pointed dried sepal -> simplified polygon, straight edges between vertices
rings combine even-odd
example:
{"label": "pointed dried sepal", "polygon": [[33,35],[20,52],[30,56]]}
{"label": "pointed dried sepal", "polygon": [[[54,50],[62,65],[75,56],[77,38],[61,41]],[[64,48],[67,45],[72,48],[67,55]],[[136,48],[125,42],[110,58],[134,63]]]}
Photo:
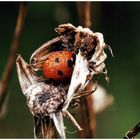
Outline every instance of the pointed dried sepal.
{"label": "pointed dried sepal", "polygon": [[80,50],[79,52],[76,56],[76,60],[75,65],[72,76],[69,89],[68,90],[67,98],[64,105],[63,110],[64,111],[66,111],[71,101],[76,93],[83,89],[84,86],[86,82],[87,76],[89,73],[88,67],[88,63],[84,56],[83,57]]}
{"label": "pointed dried sepal", "polygon": [[66,137],[64,125],[63,119],[63,115],[61,111],[55,113],[53,113],[52,116],[54,123],[55,126],[61,138],[65,139]]}
{"label": "pointed dried sepal", "polygon": [[[103,33],[96,33],[92,32],[89,28],[84,28],[80,26],[76,27],[69,23],[67,24],[58,25],[60,26],[54,30],[60,34],[60,37],[55,38],[49,41],[44,44],[38,49],[33,53],[30,59],[30,66],[23,60],[20,55],[17,59],[17,68],[18,76],[23,93],[28,93],[27,102],[31,112],[34,116],[40,114],[42,120],[42,116],[48,116],[52,119],[57,130],[61,138],[65,138],[65,130],[63,122],[63,116],[67,116],[76,127],[81,131],[81,128],[76,121],[69,112],[67,112],[69,105],[73,99],[76,99],[81,97],[86,96],[92,93],[96,90],[96,82],[94,79],[94,75],[100,74],[104,74],[107,81],[109,80],[107,73],[106,67],[104,63],[107,57],[106,53],[104,51],[107,47],[110,51],[112,55],[112,49],[104,43]],[[62,85],[61,86],[63,92],[59,91],[59,87],[53,85],[53,83],[47,85],[44,81],[39,83],[36,75],[32,70],[42,70],[43,64],[48,56],[49,52],[58,51],[60,50],[65,51],[70,51],[74,54],[75,60],[75,64],[73,72],[71,79],[70,84],[65,86],[69,88],[66,90],[65,91]],[[42,136],[46,138],[44,134],[44,130],[47,131],[44,120],[39,122],[43,122],[43,132],[40,126],[38,130],[36,130],[39,136],[40,131]],[[93,91],[86,90],[89,85],[93,80]],[[66,91],[68,91],[67,95]]]}
{"label": "pointed dried sepal", "polygon": [[[47,54],[56,49],[56,51],[58,46],[59,48],[59,46],[60,37],[57,37],[45,43],[40,47],[31,55],[30,60],[30,64],[34,69],[35,70],[41,70],[42,68],[42,66],[45,61],[47,57]],[[57,43],[58,45],[56,45]]]}
{"label": "pointed dried sepal", "polygon": [[25,92],[28,88],[30,86],[35,83],[36,83],[37,79],[37,77],[33,70],[32,69],[29,65],[29,64],[26,63],[23,58],[19,55],[17,58],[16,63],[18,77],[19,81],[23,94],[25,94]]}
{"label": "pointed dried sepal", "polygon": [[38,117],[34,116],[34,138],[38,138],[36,139],[43,138],[50,139],[51,138],[55,138],[55,129],[53,121],[49,116],[46,116],[43,118]]}
{"label": "pointed dried sepal", "polygon": [[113,55],[111,48],[105,44],[103,36],[104,35],[100,33],[96,33],[95,32],[94,37],[95,35],[98,41],[97,45],[96,45],[94,54],[93,55],[89,61],[90,67],[92,72],[91,73],[91,77],[93,77],[93,75],[98,74],[102,74],[102,72],[105,76],[106,81],[109,82],[109,77],[107,75],[107,69],[106,69],[104,61],[106,60],[107,56],[105,52],[104,53],[104,49],[109,49],[110,53],[111,51],[112,57]]}

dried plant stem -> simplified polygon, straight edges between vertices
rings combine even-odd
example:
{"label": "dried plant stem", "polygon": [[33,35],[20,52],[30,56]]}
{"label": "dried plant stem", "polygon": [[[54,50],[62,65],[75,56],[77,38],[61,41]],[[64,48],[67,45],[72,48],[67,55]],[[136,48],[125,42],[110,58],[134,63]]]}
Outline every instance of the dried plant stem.
{"label": "dried plant stem", "polygon": [[10,78],[12,73],[13,65],[15,64],[16,56],[19,46],[19,42],[20,38],[23,25],[26,13],[26,3],[21,2],[20,4],[19,13],[17,19],[17,21],[14,34],[13,37],[11,48],[11,49],[7,63],[3,73],[2,78],[0,82],[0,112],[1,110],[6,97]]}
{"label": "dried plant stem", "polygon": [[96,133],[94,132],[96,132],[95,127],[95,119],[94,110],[92,109],[93,105],[93,101],[90,95],[88,97],[81,99],[80,105],[81,104],[80,108],[81,120],[82,124],[81,124],[84,131],[81,131],[79,132],[80,138],[94,138]]}
{"label": "dried plant stem", "polygon": [[87,98],[86,96],[87,105],[88,111],[87,109],[88,115],[88,123],[87,121],[89,128],[89,136],[92,136],[92,138],[96,136],[96,122],[95,118],[94,105],[93,103],[94,101],[91,95],[90,94]]}
{"label": "dried plant stem", "polygon": [[85,6],[85,2],[77,2],[77,9],[80,23],[80,25],[84,26],[85,24],[85,20],[84,22],[85,18],[85,8],[84,10]]}
{"label": "dried plant stem", "polygon": [[90,1],[86,1],[88,2],[77,2],[77,8],[79,17],[80,25],[88,27],[92,26],[91,25],[91,13],[90,15],[91,11],[91,5]]}
{"label": "dried plant stem", "polygon": [[[94,138],[96,133],[96,125],[94,109],[93,103],[93,99],[90,94],[89,96],[81,100],[81,104],[80,108],[82,124],[82,128],[84,128],[84,131],[79,132],[80,139],[81,138]],[[91,3],[88,1],[83,3],[81,2],[77,2],[77,7],[80,21],[80,25],[81,24],[89,28],[90,28],[91,24]]]}
{"label": "dried plant stem", "polygon": [[85,26],[89,28],[90,28],[91,24],[91,4],[88,0],[85,5]]}

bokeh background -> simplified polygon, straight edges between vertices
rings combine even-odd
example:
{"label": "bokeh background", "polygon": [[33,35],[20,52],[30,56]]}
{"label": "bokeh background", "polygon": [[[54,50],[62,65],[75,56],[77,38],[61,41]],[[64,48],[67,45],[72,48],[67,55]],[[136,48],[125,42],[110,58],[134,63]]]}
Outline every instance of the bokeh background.
{"label": "bokeh background", "polygon": [[[140,48],[140,2],[92,2],[92,24],[91,29],[95,32],[103,32],[106,44],[110,45],[113,50],[114,58],[108,53],[108,58],[106,62],[109,76],[110,78],[110,82],[108,86],[103,83],[103,85],[108,91],[108,92],[114,96],[115,100],[114,104],[107,110],[99,115],[96,116],[97,126],[97,138],[122,138],[127,131],[140,121]],[[59,35],[54,30],[59,24],[66,23],[71,23],[77,27],[79,24],[76,2],[28,2],[27,14],[20,42],[21,46],[20,45],[19,53],[28,61],[32,52],[45,42]],[[31,115],[27,108],[25,98],[22,93],[17,78],[15,65],[14,67],[8,91],[8,98],[6,106],[6,116],[0,119],[0,138],[33,138],[33,120]],[[1,77],[10,51],[10,46],[14,32],[19,5],[18,2],[0,2],[0,75]],[[74,138],[77,134],[67,134],[69,138]]]}

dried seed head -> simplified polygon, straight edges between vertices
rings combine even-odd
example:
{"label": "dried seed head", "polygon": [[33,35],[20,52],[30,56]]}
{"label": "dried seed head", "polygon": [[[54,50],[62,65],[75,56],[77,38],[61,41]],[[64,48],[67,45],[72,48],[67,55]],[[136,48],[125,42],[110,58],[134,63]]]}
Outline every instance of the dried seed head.
{"label": "dried seed head", "polygon": [[46,84],[43,82],[38,82],[37,77],[30,66],[25,62],[21,56],[20,55],[17,59],[17,69],[19,80],[23,93],[27,98],[27,103],[31,112],[35,116],[39,114],[42,116],[46,116],[50,114],[58,111],[63,108],[62,107],[62,106],[66,98],[66,94],[64,89],[62,88],[63,87]]}
{"label": "dried seed head", "polygon": [[[62,107],[66,99],[66,93],[64,89],[60,86],[55,86],[51,84],[45,84],[45,82],[39,82],[38,79],[37,75],[34,72],[31,66],[25,62],[21,56],[18,56],[16,63],[17,67],[18,78],[24,95],[26,96],[27,100],[27,104],[30,110],[34,117],[39,119],[35,119],[35,137],[38,138],[50,138],[53,133],[54,133],[53,130],[54,129],[53,124],[54,123],[55,126],[57,130],[62,138],[65,138],[65,133],[63,121],[62,111]],[[46,121],[46,116],[47,117],[49,118]],[[52,123],[51,119],[53,120],[53,123]],[[42,122],[46,124],[44,124],[40,123]],[[50,121],[48,122],[46,122],[48,120]]]}
{"label": "dried seed head", "polygon": [[[76,57],[76,59],[80,59],[82,62],[84,59],[84,64],[79,69],[78,66],[80,62],[75,63],[75,65],[74,69],[69,87],[68,94],[66,102],[70,103],[71,99],[72,101],[72,96],[69,100],[69,95],[76,94],[75,90],[76,88],[78,93],[81,89],[83,90],[90,82],[93,78],[94,75],[101,74],[105,74],[105,78],[108,82],[109,80],[107,73],[106,67],[104,62],[107,57],[106,52],[105,54],[104,49],[109,48],[109,50],[111,50],[105,43],[104,41],[103,34],[98,32],[94,33],[88,28],[84,28],[80,26],[79,25],[76,29],[72,24],[68,23],[69,24],[64,24],[57,26],[59,27],[54,30],[60,34],[60,37],[58,37],[50,41],[49,41],[43,45],[33,53],[30,60],[31,64],[35,70],[42,70],[42,67],[43,63],[47,56],[47,54],[53,51],[59,50],[63,50],[70,51],[74,53]],[[84,77],[82,76],[76,79],[73,77],[78,77],[79,73],[83,73],[81,69],[87,69],[87,72],[84,72]],[[68,108],[68,104],[66,103],[66,104]],[[75,79],[74,82],[72,79]]]}
{"label": "dried seed head", "polygon": [[[22,90],[24,94],[27,98],[27,103],[33,115],[42,116],[48,116],[53,119],[55,127],[62,138],[65,138],[65,133],[63,121],[63,116],[68,116],[74,125],[80,130],[82,130],[78,124],[75,120],[70,114],[67,110],[72,100],[80,97],[94,92],[96,88],[96,82],[98,82],[94,80],[94,75],[100,74],[104,74],[107,81],[108,79],[106,67],[104,63],[107,57],[106,53],[103,51],[107,48],[112,52],[111,48],[105,44],[103,34],[98,32],[94,33],[88,28],[84,28],[80,26],[76,27],[69,23],[60,25],[55,29],[60,35],[60,36],[49,41],[44,44],[34,52],[31,56],[30,60],[30,64],[28,64],[19,56],[17,59],[17,68],[18,76]],[[75,62],[73,71],[70,83],[62,83],[61,88],[53,85],[53,82],[47,83],[43,82],[39,82],[38,78],[39,79],[34,71],[41,70],[46,59],[49,53],[56,51],[69,51],[73,53],[75,58]],[[93,79],[94,91],[86,91],[88,86]],[[62,75],[62,74],[59,70],[59,74]],[[64,91],[64,84],[66,88]]]}
{"label": "dried seed head", "polygon": [[44,82],[40,82],[40,83],[35,84],[31,86],[27,90],[25,95],[27,96],[27,105],[29,106],[30,110],[34,116],[47,116],[53,113],[60,111],[65,100],[66,96],[66,94],[63,88],[54,86],[53,85],[45,84]]}
{"label": "dried seed head", "polygon": [[72,25],[73,24],[67,23],[69,24],[64,24],[57,26],[59,27],[54,30],[57,31],[60,35],[61,36],[56,38],[52,40],[51,40],[44,44],[38,49],[34,52],[30,59],[31,64],[35,70],[42,70],[42,67],[43,63],[47,57],[47,54],[50,52],[58,50],[64,50],[74,52],[72,53],[76,54],[80,51],[79,50],[81,51],[81,55],[87,59],[88,63],[88,65],[87,66],[90,72],[87,77],[87,80],[86,85],[92,79],[95,74],[105,74],[105,78],[108,82],[109,80],[109,79],[107,75],[107,71],[104,62],[107,57],[106,52],[105,54],[104,49],[109,48],[110,51],[112,52],[110,47],[106,45],[104,41],[103,34],[98,32],[95,33],[93,32],[88,28],[84,28],[80,26],[77,27],[77,28]]}

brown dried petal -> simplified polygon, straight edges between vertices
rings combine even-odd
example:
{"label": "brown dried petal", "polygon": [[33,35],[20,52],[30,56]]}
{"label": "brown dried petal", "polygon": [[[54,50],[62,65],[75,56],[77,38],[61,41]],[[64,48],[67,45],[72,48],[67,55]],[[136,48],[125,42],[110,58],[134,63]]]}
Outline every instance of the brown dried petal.
{"label": "brown dried petal", "polygon": [[25,62],[23,58],[19,55],[17,58],[16,62],[17,70],[18,77],[22,91],[24,94],[25,92],[28,88],[28,87],[37,82],[37,77],[36,75],[30,66]]}
{"label": "brown dried petal", "polygon": [[76,29],[72,24],[68,23],[69,24],[62,24],[58,26],[59,27],[54,30],[60,34],[66,34],[64,33],[72,31]]}
{"label": "brown dried petal", "polygon": [[[40,47],[31,55],[30,59],[30,63],[31,65],[34,69],[35,70],[41,70],[42,68],[42,66],[47,57],[47,54],[51,52],[53,48],[53,46],[54,46],[58,43],[59,45],[60,37],[57,37],[45,43]],[[55,47],[60,47],[58,46],[57,46]]]}

